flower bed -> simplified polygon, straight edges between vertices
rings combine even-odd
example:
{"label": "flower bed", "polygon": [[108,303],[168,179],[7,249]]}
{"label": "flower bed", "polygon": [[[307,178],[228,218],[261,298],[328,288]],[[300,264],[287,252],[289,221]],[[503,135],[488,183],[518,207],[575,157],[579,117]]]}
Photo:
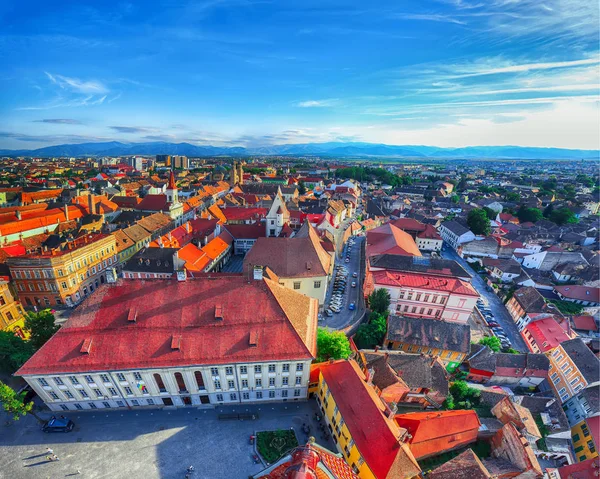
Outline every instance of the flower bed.
{"label": "flower bed", "polygon": [[298,446],[298,442],[293,429],[288,430],[262,431],[257,433],[257,451],[267,463],[271,464],[292,449]]}

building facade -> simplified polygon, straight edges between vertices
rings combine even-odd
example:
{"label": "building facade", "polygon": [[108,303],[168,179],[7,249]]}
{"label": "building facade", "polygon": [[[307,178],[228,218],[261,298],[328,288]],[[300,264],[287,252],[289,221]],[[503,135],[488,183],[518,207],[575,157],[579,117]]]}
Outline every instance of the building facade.
{"label": "building facade", "polygon": [[598,447],[600,447],[600,415],[596,415],[580,422],[571,428],[571,436],[577,461],[580,462],[593,458],[598,457]]}
{"label": "building facade", "polygon": [[65,243],[61,248],[38,254],[32,254],[18,257],[8,258],[7,262],[19,296],[25,306],[33,307],[66,306],[71,307],[79,303],[107,281],[107,271],[113,269],[117,263],[115,236],[98,233],[84,236]]}
{"label": "building facade", "polygon": [[25,313],[22,306],[19,301],[16,301],[9,287],[9,283],[4,280],[0,280],[0,330],[13,332],[18,336],[24,339],[28,336],[24,329],[24,325]]}

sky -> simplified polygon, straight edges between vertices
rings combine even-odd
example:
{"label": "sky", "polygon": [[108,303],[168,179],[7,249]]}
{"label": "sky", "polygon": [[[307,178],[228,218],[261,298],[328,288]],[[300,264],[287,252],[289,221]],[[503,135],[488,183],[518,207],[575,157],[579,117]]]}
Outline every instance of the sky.
{"label": "sky", "polygon": [[140,142],[162,141],[224,146],[261,146],[273,144],[346,141],[451,147],[487,145],[514,145],[587,149],[600,149],[600,8],[598,0],[357,0],[148,0],[136,2],[65,0],[44,1],[4,0],[0,4],[0,148],[31,149],[54,144],[105,141]]}

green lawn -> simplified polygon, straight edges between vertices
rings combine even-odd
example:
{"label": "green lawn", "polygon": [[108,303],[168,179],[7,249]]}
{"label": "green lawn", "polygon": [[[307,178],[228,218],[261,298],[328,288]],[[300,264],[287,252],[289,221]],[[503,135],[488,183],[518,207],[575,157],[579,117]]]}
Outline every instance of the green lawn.
{"label": "green lawn", "polygon": [[266,462],[270,464],[274,462],[290,450],[298,446],[298,442],[294,432],[295,431],[291,430],[262,431],[257,433],[257,449],[259,453]]}

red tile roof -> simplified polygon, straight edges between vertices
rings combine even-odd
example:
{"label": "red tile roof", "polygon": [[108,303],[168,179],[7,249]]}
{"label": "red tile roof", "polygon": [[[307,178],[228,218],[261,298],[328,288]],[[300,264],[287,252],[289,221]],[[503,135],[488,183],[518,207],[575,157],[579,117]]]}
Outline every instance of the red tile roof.
{"label": "red tile roof", "polygon": [[526,333],[528,332],[535,343],[541,352],[545,352],[557,346],[563,342],[571,339],[569,336],[552,316],[529,323],[521,333],[528,347],[530,346]]}
{"label": "red tile roof", "polygon": [[561,479],[598,479],[598,471],[600,471],[600,456],[587,460],[562,467],[557,470]]}
{"label": "red tile roof", "polygon": [[255,208],[233,207],[229,207],[225,208],[220,208],[227,221],[240,221],[257,220],[266,217],[268,210],[265,208]]}
{"label": "red tile roof", "polygon": [[600,303],[600,288],[595,287],[591,287],[579,285],[567,285],[563,286],[554,286],[555,291],[567,298],[577,300],[593,302]]}
{"label": "red tile roof", "polygon": [[167,200],[167,196],[163,194],[150,194],[145,196],[142,200],[136,207],[139,211],[169,211],[169,204]]}
{"label": "red tile roof", "polygon": [[371,272],[374,284],[379,285],[401,287],[410,287],[429,290],[442,291],[471,296],[479,296],[471,284],[458,278],[452,278],[441,276],[412,273],[406,272],[398,273],[391,271],[382,270]]}
{"label": "red tile roof", "polygon": [[597,331],[598,327],[595,321],[593,316],[585,315],[579,315],[581,316],[576,316],[572,317],[575,328],[581,330],[593,331]]}
{"label": "red tile roof", "polygon": [[403,431],[391,420],[384,415],[385,407],[372,388],[366,384],[364,375],[354,360],[348,361],[343,360],[328,364],[322,364],[321,373],[350,434],[361,455],[377,479],[413,477],[421,471],[409,450],[400,442],[399,438]]}
{"label": "red tile roof", "polygon": [[413,218],[401,218],[391,222],[391,224],[405,231],[416,231],[420,232],[425,230],[426,225]]}
{"label": "red tile roof", "polygon": [[257,239],[266,236],[265,225],[258,223],[260,224],[253,224],[249,225],[245,224],[235,225],[225,225],[224,228],[236,239]]}
{"label": "red tile roof", "polygon": [[[316,352],[317,301],[283,287],[268,279],[248,282],[241,275],[221,276],[198,280],[178,281],[120,281],[116,284],[103,286],[77,309],[66,323],[16,374],[23,375],[167,367],[278,360],[311,359]],[[89,354],[79,354],[82,345],[87,338],[94,339]],[[171,337],[181,335],[181,349],[171,350]],[[258,331],[257,346],[249,346],[249,330]],[[216,303],[222,307],[224,317],[222,321],[215,320],[214,312]],[[133,310],[138,314],[136,322],[127,322],[128,313]]]}
{"label": "red tile roof", "polygon": [[409,234],[390,223],[386,224],[367,232],[367,245],[366,249],[368,257],[378,254],[393,254],[413,256],[422,256],[414,240]]}

